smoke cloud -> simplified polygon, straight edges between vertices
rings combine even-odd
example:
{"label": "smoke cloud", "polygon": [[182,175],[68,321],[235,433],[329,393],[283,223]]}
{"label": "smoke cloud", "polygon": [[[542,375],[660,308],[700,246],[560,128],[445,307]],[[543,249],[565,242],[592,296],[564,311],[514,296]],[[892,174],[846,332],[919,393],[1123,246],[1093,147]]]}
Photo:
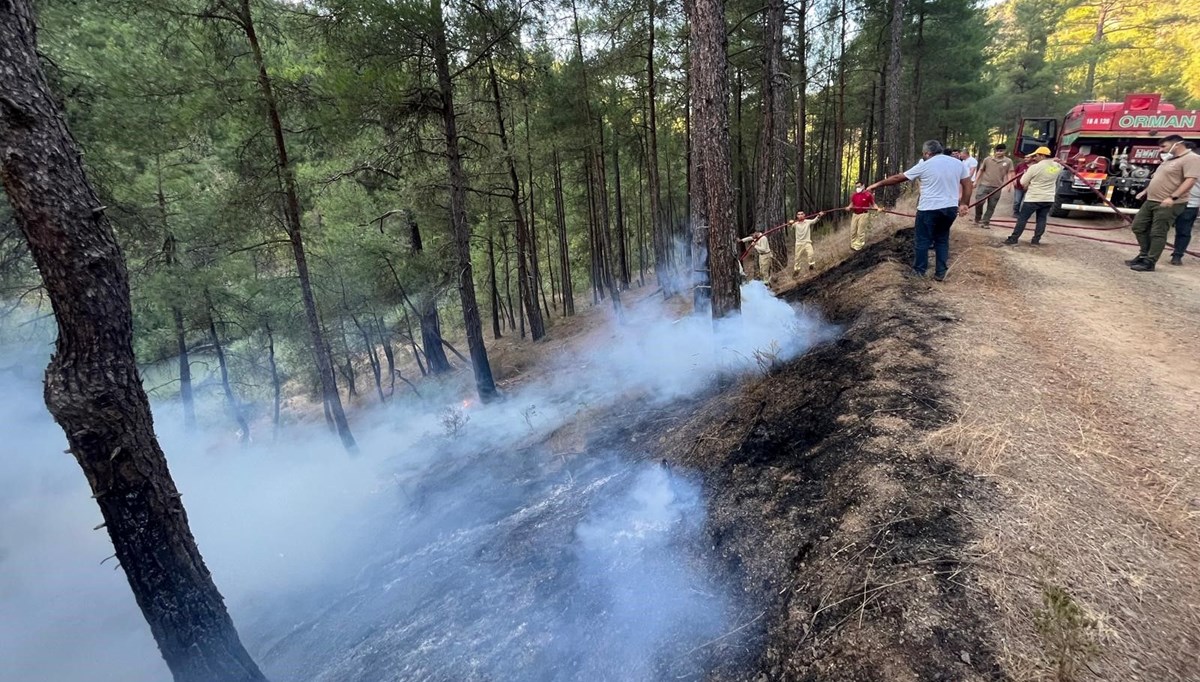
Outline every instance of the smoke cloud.
{"label": "smoke cloud", "polygon": [[[323,428],[291,427],[277,443],[234,444],[227,424],[213,424],[207,433],[184,433],[172,405],[156,405],[157,429],[184,500],[195,536],[250,651],[274,680],[615,680],[700,679],[729,641],[747,608],[727,589],[708,554],[703,491],[688,474],[647,462],[633,442],[555,448],[550,434],[618,404],[661,404],[708,389],[719,376],[733,376],[793,357],[837,333],[819,319],[776,299],[758,282],[743,287],[743,316],[717,325],[699,316],[677,319],[660,300],[644,300],[559,357],[546,357],[547,375],[511,390],[502,403],[461,408],[461,396],[407,397],[354,418],[363,455],[348,459]],[[0,463],[0,653],[6,680],[147,682],[170,679],[121,573],[109,559],[112,550],[83,477],[41,402],[40,377],[50,346],[26,341],[0,348]]]}

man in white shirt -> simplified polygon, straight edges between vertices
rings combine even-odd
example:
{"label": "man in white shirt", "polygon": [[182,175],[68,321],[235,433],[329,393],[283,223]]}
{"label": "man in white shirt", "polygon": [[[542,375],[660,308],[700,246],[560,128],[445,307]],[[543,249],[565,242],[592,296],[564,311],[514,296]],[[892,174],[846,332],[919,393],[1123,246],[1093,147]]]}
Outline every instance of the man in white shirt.
{"label": "man in white shirt", "polygon": [[961,152],[962,163],[966,169],[969,175],[969,178],[973,184],[976,180],[975,176],[979,163],[970,153],[969,149],[964,148]]}
{"label": "man in white shirt", "polygon": [[966,213],[972,188],[969,173],[962,161],[943,154],[943,147],[938,140],[929,140],[922,145],[922,160],[905,172],[891,176],[868,187],[870,192],[880,187],[899,184],[908,181],[921,180],[914,238],[915,252],[911,275],[924,278],[928,265],[928,252],[931,241],[936,252],[935,279],[943,282],[948,268],[949,242],[950,229],[956,217]]}

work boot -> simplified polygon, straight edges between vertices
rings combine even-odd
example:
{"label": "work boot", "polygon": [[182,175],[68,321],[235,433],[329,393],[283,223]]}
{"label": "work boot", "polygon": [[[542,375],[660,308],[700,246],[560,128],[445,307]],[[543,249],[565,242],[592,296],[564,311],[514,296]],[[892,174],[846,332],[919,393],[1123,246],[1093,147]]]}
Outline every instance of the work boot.
{"label": "work boot", "polygon": [[1038,246],[1041,245],[1040,239],[1039,238],[1035,238],[1031,240],[1030,244],[1034,246]]}
{"label": "work boot", "polygon": [[1132,265],[1130,267],[1131,270],[1139,272],[1151,272],[1155,270],[1155,263],[1147,258],[1140,259]]}
{"label": "work boot", "polygon": [[1144,256],[1139,255],[1133,259],[1126,260],[1124,261],[1125,265],[1132,267],[1134,264],[1138,263],[1144,259]]}
{"label": "work boot", "polygon": [[1001,244],[1001,246],[1014,245],[1018,244],[1018,239],[1014,237],[1010,236]]}
{"label": "work boot", "polygon": [[1172,255],[1170,262],[1171,265],[1178,266],[1182,265],[1182,255]]}

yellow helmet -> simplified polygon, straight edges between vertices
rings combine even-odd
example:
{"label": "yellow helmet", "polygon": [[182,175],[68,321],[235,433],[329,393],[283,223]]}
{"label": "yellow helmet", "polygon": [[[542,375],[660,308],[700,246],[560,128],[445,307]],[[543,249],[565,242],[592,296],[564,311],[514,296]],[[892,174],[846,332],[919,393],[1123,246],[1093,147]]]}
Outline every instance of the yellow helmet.
{"label": "yellow helmet", "polygon": [[1036,149],[1033,153],[1035,155],[1041,155],[1049,157],[1052,156],[1052,152],[1047,147],[1043,146]]}

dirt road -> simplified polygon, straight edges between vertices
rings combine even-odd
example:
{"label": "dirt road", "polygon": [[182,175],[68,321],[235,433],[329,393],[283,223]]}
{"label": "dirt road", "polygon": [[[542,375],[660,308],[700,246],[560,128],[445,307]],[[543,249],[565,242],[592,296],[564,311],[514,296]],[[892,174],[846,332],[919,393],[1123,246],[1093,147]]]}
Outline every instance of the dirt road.
{"label": "dirt road", "polygon": [[[1006,232],[962,226],[955,232],[953,277],[937,293],[962,320],[944,339],[949,390],[958,406],[958,419],[933,439],[999,488],[1000,505],[977,513],[975,552],[998,570],[981,572],[981,581],[996,602],[1002,656],[1011,675],[1024,680],[1056,664],[1069,668],[1082,665],[1103,680],[1200,680],[1200,442],[1200,358],[1195,345],[1200,333],[1200,260],[1189,257],[1182,268],[1161,264],[1153,274],[1132,272],[1121,263],[1137,249],[1076,238],[1072,234],[1132,241],[1125,230],[1104,233],[1057,228],[1040,247],[991,248]],[[1036,577],[1042,588],[1032,592],[1022,577]],[[1062,588],[1071,602],[1042,603],[1059,595]],[[1067,220],[1070,225],[1097,226],[1096,220]]]}

